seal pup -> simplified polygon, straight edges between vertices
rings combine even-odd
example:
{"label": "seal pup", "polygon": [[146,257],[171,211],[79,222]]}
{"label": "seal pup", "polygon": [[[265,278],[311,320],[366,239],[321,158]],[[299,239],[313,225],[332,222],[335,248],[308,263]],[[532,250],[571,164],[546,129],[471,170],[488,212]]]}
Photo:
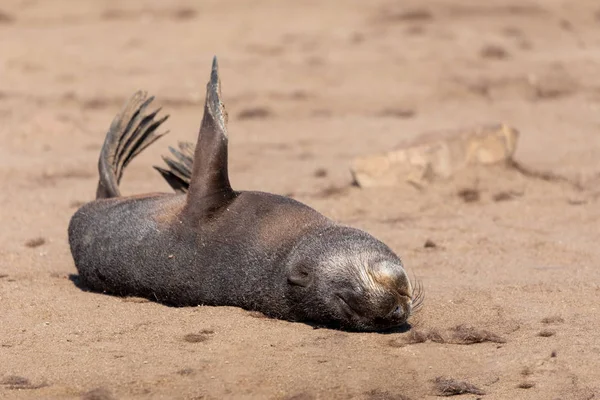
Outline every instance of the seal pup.
{"label": "seal pup", "polygon": [[91,290],[123,296],[139,296],[173,306],[224,305],[259,311],[270,317],[353,330],[384,330],[404,324],[419,303],[421,290],[413,287],[400,259],[389,247],[366,232],[338,224],[306,205],[287,197],[256,191],[235,191],[230,184],[228,174],[228,147],[227,114],[222,102],[217,61],[215,56],[207,88],[203,117],[192,160],[190,146],[183,146],[189,153],[173,151],[176,160],[165,158],[169,169],[157,168],[177,193],[159,193],[121,197],[119,183],[125,166],[138,154],[164,134],[155,132],[168,116],[155,119],[159,111],[146,112],[153,98],[138,91],[114,119],[105,139],[98,164],[99,176],[96,200],[82,206],[71,219],[68,230],[70,248],[82,284]]}

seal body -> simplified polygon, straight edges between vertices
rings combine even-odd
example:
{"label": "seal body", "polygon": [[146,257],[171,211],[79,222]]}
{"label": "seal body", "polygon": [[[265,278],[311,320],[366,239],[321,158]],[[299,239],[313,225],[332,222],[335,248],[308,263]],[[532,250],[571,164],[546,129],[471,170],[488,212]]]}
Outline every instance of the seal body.
{"label": "seal body", "polygon": [[[183,220],[181,212],[185,204],[185,195],[167,194],[135,199],[119,198],[96,201],[81,208],[73,217],[69,231],[73,252],[78,255],[78,268],[82,279],[94,290],[123,295],[133,294],[180,306],[192,306],[202,304],[229,305],[261,310],[269,315],[283,317],[293,310],[286,300],[287,280],[285,266],[291,250],[306,236],[317,234],[332,224],[313,210],[291,199],[265,193],[241,192],[211,220],[196,224]],[[94,219],[98,223],[88,224],[89,219]]]}
{"label": "seal body", "polygon": [[262,192],[236,191],[230,188],[227,170],[227,146],[226,115],[221,99],[216,58],[207,90],[205,112],[193,159],[174,151],[177,160],[164,159],[171,170],[158,169],[178,193],[120,197],[118,182],[127,163],[159,137],[154,131],[165,120],[154,121],[157,112],[146,114],[145,109],[151,100],[141,93],[136,94],[114,121],[108,133],[99,161],[100,178],[96,200],[81,207],[72,218],[69,227],[70,248],[83,285],[95,291],[124,296],[141,296],[163,303],[177,306],[226,305],[260,311],[271,317],[297,321],[305,321],[351,329],[369,330],[390,328],[404,323],[413,311],[415,294],[400,259],[384,244],[365,232],[338,224],[309,207],[291,198]]}

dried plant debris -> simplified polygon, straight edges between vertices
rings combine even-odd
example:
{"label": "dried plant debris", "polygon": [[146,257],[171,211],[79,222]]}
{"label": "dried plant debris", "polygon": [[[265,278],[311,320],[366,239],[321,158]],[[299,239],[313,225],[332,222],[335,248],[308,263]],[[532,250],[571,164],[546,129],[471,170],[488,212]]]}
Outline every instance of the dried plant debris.
{"label": "dried plant debris", "polygon": [[201,332],[199,333],[193,333],[185,335],[183,338],[184,341],[190,343],[200,343],[209,340],[210,336],[210,334]]}
{"label": "dried plant debris", "polygon": [[485,45],[480,51],[480,55],[482,58],[499,60],[508,58],[509,55],[506,49],[498,45]]}
{"label": "dried plant debris", "polygon": [[272,111],[267,108],[263,107],[254,107],[252,108],[248,108],[243,110],[237,115],[238,119],[242,120],[253,119],[264,119],[269,117],[273,115]]}
{"label": "dried plant debris", "polygon": [[527,376],[532,375],[534,371],[533,370],[531,367],[524,367],[521,372],[521,373],[523,376]]}
{"label": "dried plant debris", "polygon": [[556,316],[551,316],[543,318],[541,321],[542,323],[547,324],[553,324],[564,323],[564,319],[560,316],[554,315]]}
{"label": "dried plant debris", "polygon": [[19,376],[14,375],[10,375],[5,377],[0,380],[0,384],[2,385],[19,386],[29,385],[30,381],[26,378]]}
{"label": "dried plant debris", "polygon": [[446,341],[440,333],[436,330],[420,330],[412,329],[408,334],[396,339],[392,339],[387,342],[390,347],[403,347],[407,345],[413,344],[424,343],[430,341],[436,343],[446,343]]}
{"label": "dried plant debris", "polygon": [[394,393],[384,390],[378,389],[374,389],[364,393],[365,399],[368,400],[411,400],[411,398],[402,394]]}
{"label": "dried plant debris", "polygon": [[328,175],[328,171],[324,168],[319,168],[314,171],[313,175],[318,178],[323,178],[327,176]]}
{"label": "dried plant debris", "polygon": [[46,243],[46,239],[41,237],[37,237],[29,240],[25,242],[25,246],[31,248],[35,248],[43,245]]}
{"label": "dried plant debris", "polygon": [[197,16],[197,12],[195,9],[189,8],[181,8],[173,10],[172,16],[174,19],[185,20],[193,19]]}
{"label": "dried plant debris", "polygon": [[573,188],[577,190],[583,190],[584,188],[581,182],[576,181],[572,179],[558,174],[552,171],[537,170],[531,167],[526,166],[514,160],[510,160],[507,164],[508,168],[510,168],[520,173],[524,176],[530,178],[544,181],[549,182],[560,182],[565,183]]}
{"label": "dried plant debris", "polygon": [[458,195],[465,203],[469,203],[476,202],[480,200],[480,193],[477,189],[473,189],[467,188],[466,189],[462,189],[458,191]]}
{"label": "dried plant debris", "polygon": [[193,375],[195,372],[195,370],[191,368],[183,368],[185,369],[178,370],[177,373],[178,375],[185,376]]}
{"label": "dried plant debris", "polygon": [[430,330],[428,333],[428,338],[431,342],[438,343],[445,343],[445,340],[443,336],[436,330]]}
{"label": "dried plant debris", "polygon": [[327,109],[316,109],[312,111],[311,110],[311,115],[315,117],[329,117],[333,114],[331,110]]}
{"label": "dried plant debris", "polygon": [[384,117],[391,117],[405,119],[411,118],[415,116],[416,112],[414,109],[406,108],[386,108],[379,113],[379,116]]}
{"label": "dried plant debris", "polygon": [[519,193],[511,191],[500,191],[502,192],[495,193],[492,198],[494,202],[499,202],[508,201],[513,199],[518,196],[522,196],[522,193]]}
{"label": "dried plant debris", "polygon": [[428,340],[429,336],[427,331],[421,331],[414,329],[412,329],[408,334],[405,339],[405,342],[408,344],[424,343]]}
{"label": "dried plant debris", "polygon": [[485,395],[485,392],[473,385],[469,383],[464,381],[460,381],[450,378],[441,377],[437,377],[434,381],[434,388],[439,396],[452,396],[466,394]]}
{"label": "dried plant debris", "polygon": [[115,398],[109,390],[105,388],[99,387],[101,388],[96,388],[87,392],[83,393],[81,397],[82,400],[115,400]]}
{"label": "dried plant debris", "polygon": [[408,343],[401,339],[390,339],[388,342],[388,346],[396,348],[400,348],[405,347]]}
{"label": "dried plant debris", "polygon": [[4,386],[11,390],[37,389],[48,386],[48,383],[35,384],[31,383],[29,379],[20,376],[14,375],[10,375],[0,379],[0,385]]}
{"label": "dried plant debris", "polygon": [[555,335],[556,333],[555,331],[547,329],[543,330],[538,333],[538,336],[543,337],[550,337]]}
{"label": "dried plant debris", "polygon": [[380,20],[387,22],[427,22],[433,20],[434,18],[433,14],[428,9],[422,8],[413,8],[415,9],[394,10],[386,9],[382,12],[380,16]]}
{"label": "dried plant debris", "polygon": [[12,15],[0,10],[0,24],[9,24],[15,22],[15,17]]}
{"label": "dried plant debris", "polygon": [[495,334],[486,330],[480,330],[470,326],[464,325],[459,325],[451,329],[452,333],[451,337],[448,341],[448,343],[459,344],[463,344],[467,345],[472,344],[487,342],[501,343],[505,343],[506,340]]}
{"label": "dried plant debris", "polygon": [[523,382],[522,382],[517,385],[517,388],[524,389],[529,389],[534,387],[535,385],[535,383],[527,381]]}
{"label": "dried plant debris", "polygon": [[427,239],[424,244],[424,248],[436,248],[437,246],[437,244],[433,241],[431,239]]}
{"label": "dried plant debris", "polygon": [[183,7],[181,8],[177,8],[151,9],[147,8],[139,10],[109,9],[105,10],[101,15],[101,18],[105,20],[129,20],[138,18],[142,15],[150,16],[154,18],[162,18],[167,19],[182,20],[182,21],[194,19],[197,15],[197,11],[191,8]]}
{"label": "dried plant debris", "polygon": [[282,400],[313,400],[317,398],[312,394],[308,392],[301,392],[296,394],[295,394],[284,397]]}

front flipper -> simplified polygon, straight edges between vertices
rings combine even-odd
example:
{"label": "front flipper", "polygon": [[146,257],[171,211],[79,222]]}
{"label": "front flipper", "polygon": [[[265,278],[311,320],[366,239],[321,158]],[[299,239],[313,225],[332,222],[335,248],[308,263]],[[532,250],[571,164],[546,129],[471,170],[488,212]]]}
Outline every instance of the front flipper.
{"label": "front flipper", "polygon": [[[220,83],[216,56],[213,60],[211,75],[208,83],[203,117],[195,150],[185,208],[183,212],[188,220],[198,221],[208,217],[228,204],[236,195],[230,185],[228,174],[228,141],[226,125],[227,121],[227,114],[221,100]],[[184,168],[180,170],[178,179],[185,180]],[[183,156],[179,161],[182,165],[186,164]]]}

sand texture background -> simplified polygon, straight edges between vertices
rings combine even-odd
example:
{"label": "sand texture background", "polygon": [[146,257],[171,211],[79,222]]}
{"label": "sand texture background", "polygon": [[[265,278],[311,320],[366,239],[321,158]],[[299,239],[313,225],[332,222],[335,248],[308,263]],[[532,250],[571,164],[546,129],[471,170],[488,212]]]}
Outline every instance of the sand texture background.
{"label": "sand texture background", "polygon": [[[591,399],[600,397],[600,4],[597,0],[428,0],[182,1],[2,0],[0,8],[0,394],[5,399],[164,399],[435,399],[446,378],[476,386],[463,399]],[[172,131],[128,166],[121,188],[125,194],[170,190],[152,168],[177,140],[196,140],[212,55],[219,55],[224,100],[229,113],[231,183],[236,189],[258,189],[292,196],[341,222],[365,229],[391,246],[403,259],[410,274],[421,280],[426,292],[425,306],[412,320],[413,330],[403,333],[350,333],[273,320],[237,308],[217,307],[171,308],[138,299],[124,299],[81,291],[69,277],[76,273],[67,243],[67,222],[78,206],[93,199],[97,178],[96,162],[107,127],[125,100],[138,89],[148,90],[171,116],[166,125]],[[423,132],[455,128],[504,121],[521,131],[516,160],[545,173],[532,177],[502,168],[470,170],[420,191],[410,187],[360,189],[352,186],[349,168],[353,157],[389,149]]]}

